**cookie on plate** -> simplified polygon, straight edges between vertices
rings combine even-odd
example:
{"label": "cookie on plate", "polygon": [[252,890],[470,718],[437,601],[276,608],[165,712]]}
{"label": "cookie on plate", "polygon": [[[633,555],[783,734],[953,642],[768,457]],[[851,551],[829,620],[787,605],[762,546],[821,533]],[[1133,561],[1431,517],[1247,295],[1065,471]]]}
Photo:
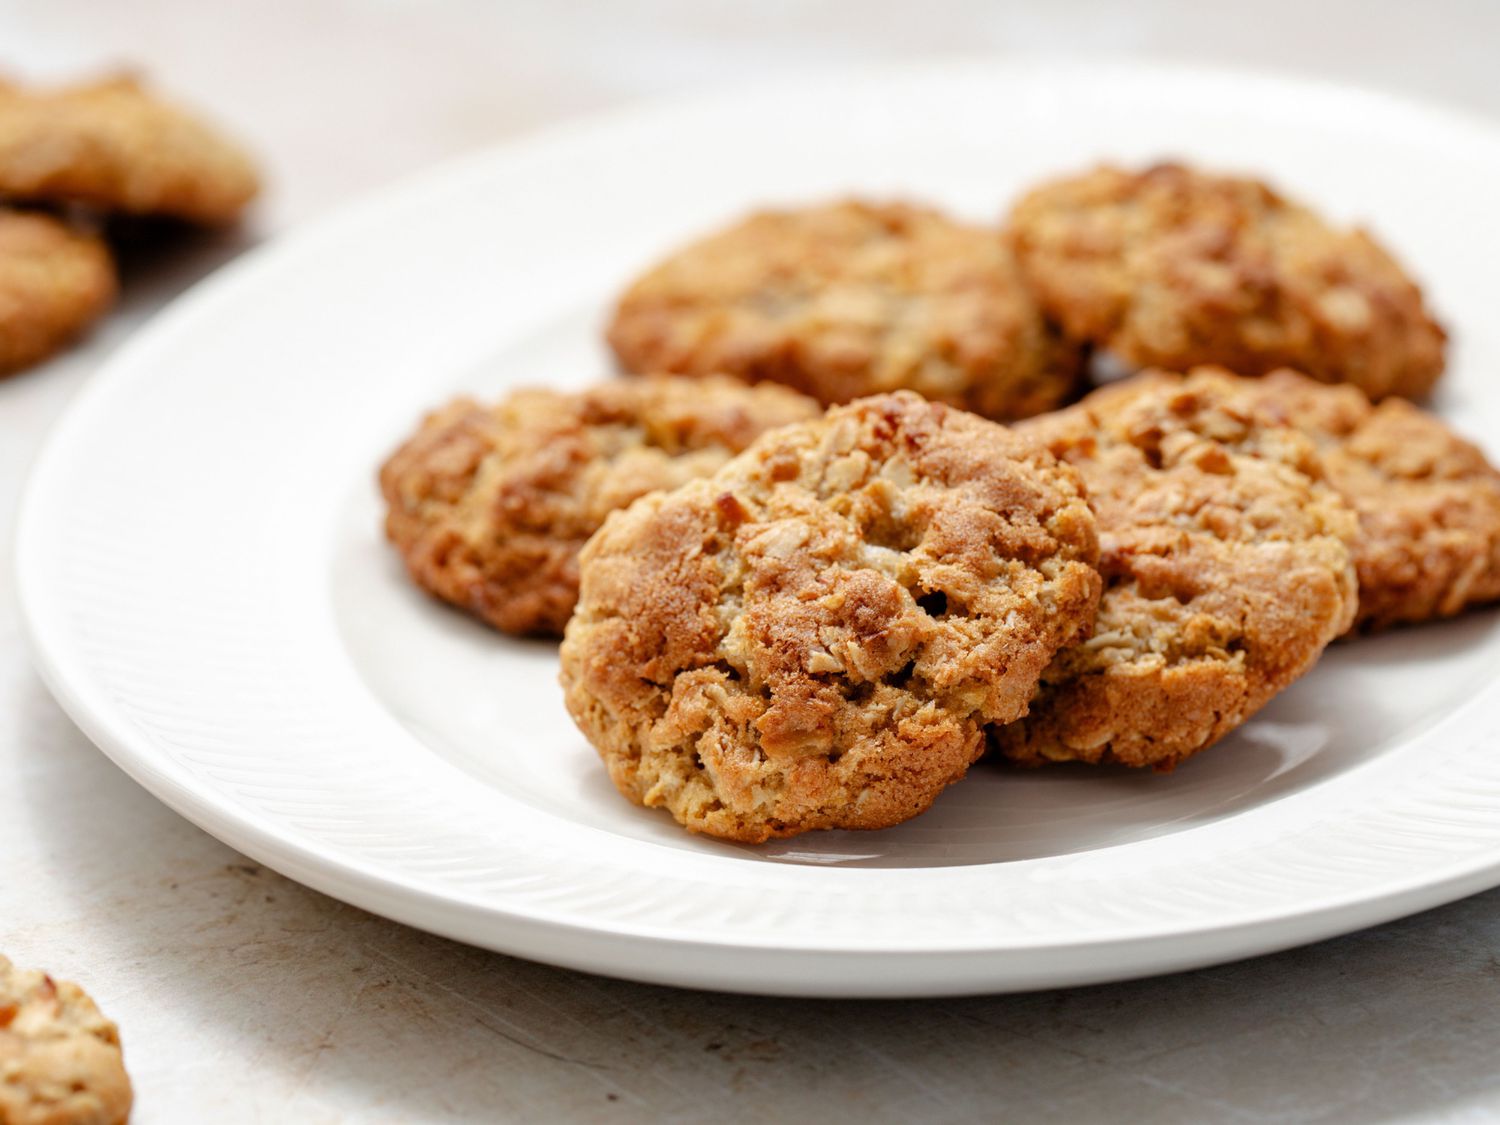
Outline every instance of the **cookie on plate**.
{"label": "cookie on plate", "polygon": [[83,232],[50,215],[0,208],[0,375],[12,373],[48,358],[95,321],[114,301],[117,285],[115,268],[107,247],[100,238]]}
{"label": "cookie on plate", "polygon": [[106,211],[166,216],[214,226],[234,221],[260,189],[256,167],[243,150],[208,124],[149,91],[131,77],[119,77],[55,90],[33,90],[0,81],[0,195],[23,201],[83,204]]}
{"label": "cookie on plate", "polygon": [[1100,592],[1095,524],[1075,473],[1033,442],[970,414],[901,391],[831,409],[825,418],[773,431],[713,476],[614,513],[583,552],[581,597],[562,646],[562,677],[569,713],[603,758],[619,791],[642,806],[663,807],[691,831],[752,843],[822,828],[885,828],[921,813],[982,752],[984,727],[1022,716],[1040,675],[1059,647],[1087,633]]}
{"label": "cookie on plate", "polygon": [[575,394],[533,388],[516,392],[491,408],[463,398],[429,416],[418,430],[383,466],[379,479],[388,507],[386,530],[418,586],[506,632],[560,636],[577,598],[577,553],[610,512],[655,489],[669,489],[714,472],[767,429],[817,416],[822,409],[810,399],[779,386],[752,387],[723,376],[694,381],[663,377],[613,381]]}
{"label": "cookie on plate", "polygon": [[56,981],[43,972],[19,970],[0,955],[0,1121],[8,1125],[120,1125],[129,1118],[133,1093],[124,1067],[118,1030],[76,984]]}
{"label": "cookie on plate", "polygon": [[1106,349],[1127,366],[1184,370],[1196,364],[1219,364],[1246,376],[1290,366],[1326,383],[1352,382],[1375,400],[1391,395],[1421,398],[1443,371],[1445,334],[1426,309],[1419,288],[1385,249],[1363,230],[1340,230],[1256,180],[1205,174],[1173,163],[1134,172],[1108,166],[1038,187],[1016,204],[1008,221],[1009,240],[1045,312],[1071,337]]}
{"label": "cookie on plate", "polygon": [[629,371],[665,371],[690,375],[723,371],[751,381],[771,380],[789,384],[829,404],[902,388],[1004,421],[1057,407],[1075,389],[1080,356],[1047,325],[1021,282],[1011,257],[996,232],[957,223],[937,211],[909,205],[848,201],[797,210],[763,211],[675,253],[633,283],[619,301],[607,338],[623,366]]}
{"label": "cookie on plate", "polygon": [[1359,598],[1351,550],[1357,530],[1354,512],[1327,482],[1312,442],[1297,430],[1265,418],[1239,390],[1244,381],[1219,371],[1203,370],[1184,377],[1150,373],[1096,392],[1075,406],[1020,427],[1081,473],[1098,519],[1104,592],[1092,638],[1063,651],[1046,671],[1029,717],[994,731],[994,744],[1005,756],[1027,765],[1069,760],[1168,769],[1223,737],[1311,667],[1327,645],[1351,625]]}
{"label": "cookie on plate", "polygon": [[1500,473],[1476,446],[1456,434],[1442,420],[1397,398],[1373,405],[1353,387],[1327,387],[1288,370],[1258,380],[1241,382],[1241,390],[1275,419],[1298,428],[1317,444],[1329,481],[1356,510],[1361,525],[1354,555],[1360,586],[1359,627],[1376,628],[1453,616],[1472,606],[1500,599]]}

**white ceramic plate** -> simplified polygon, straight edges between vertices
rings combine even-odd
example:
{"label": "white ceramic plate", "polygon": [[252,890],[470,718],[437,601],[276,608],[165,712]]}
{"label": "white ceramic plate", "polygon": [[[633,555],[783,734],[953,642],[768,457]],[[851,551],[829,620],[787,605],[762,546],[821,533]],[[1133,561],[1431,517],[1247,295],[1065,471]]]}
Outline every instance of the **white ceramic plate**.
{"label": "white ceramic plate", "polygon": [[1500,320],[1494,316],[1500,140],[1482,124],[1371,94],[1268,78],[1156,68],[966,65],[855,76],[612,116],[464,160],[251,254],[166,312],[93,381],[52,437],[25,497],[17,550],[21,602],[39,668],[72,717],[128,772],[182,814],[256,859],[333,896],[417,926],[525,957],[647,980],[747,991],[851,995],[933,994],[1077,984],[1203,965],[1348,931],[1500,883],[1500,633],[1491,614],[1334,647],[1317,669],[1232,738],[1171,776],[1079,771],[1006,774],[982,765],[919,820],[882,833],[813,835],[757,849],[698,839],[619,798],[562,708],[552,645],[507,641],[415,594],[380,538],[374,467],[423,409],[464,388],[490,397],[520,382],[581,383],[608,371],[598,332],[609,295],[636,269],[683,238],[765,201],[804,201],[847,191],[924,197],[979,219],[993,218],[1024,184],[1107,156],[1134,162],[1171,154],[1268,175],[1342,220],[1367,218],[1423,279],[1457,337],[1440,407],[1471,434],[1493,433],[1500,406]]}

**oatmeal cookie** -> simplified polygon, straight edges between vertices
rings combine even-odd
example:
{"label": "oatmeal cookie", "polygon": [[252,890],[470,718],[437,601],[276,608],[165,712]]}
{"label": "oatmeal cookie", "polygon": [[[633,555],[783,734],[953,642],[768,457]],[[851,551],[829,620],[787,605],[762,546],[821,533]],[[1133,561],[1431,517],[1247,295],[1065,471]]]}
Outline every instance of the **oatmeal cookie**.
{"label": "oatmeal cookie", "polygon": [[129,1117],[133,1093],[124,1067],[118,1030],[76,984],[55,981],[43,972],[17,970],[6,957],[0,956],[0,1121],[7,1125],[122,1125]]}
{"label": "oatmeal cookie", "polygon": [[619,302],[607,337],[622,365],[630,371],[665,371],[690,375],[721,371],[752,381],[785,382],[829,404],[902,388],[1003,421],[1035,414],[1060,405],[1075,387],[1080,356],[1045,323],[1000,238],[992,231],[958,224],[936,211],[903,204],[878,205],[848,201],[800,210],[760,212],[675,254],[633,283]]}
{"label": "oatmeal cookie", "polygon": [[1020,201],[1009,218],[1009,241],[1045,312],[1071,337],[1103,347],[1129,366],[1183,370],[1196,364],[1220,364],[1243,375],[1258,375],[1283,366],[1296,368],[1325,383],[1354,383],[1376,400],[1393,394],[1416,399],[1427,393],[1443,371],[1445,333],[1426,311],[1420,290],[1385,249],[1363,230],[1339,230],[1255,180],[1210,175],[1166,163],[1138,173],[1107,167],[1039,187]]}
{"label": "oatmeal cookie", "polygon": [[78,231],[52,216],[0,208],[0,375],[15,372],[50,356],[102,315],[114,300],[117,285],[114,264],[104,243],[98,237]]}
{"label": "oatmeal cookie", "polygon": [[1295,429],[1266,420],[1239,394],[1240,379],[1203,369],[1186,378],[1152,373],[1094,393],[1076,406],[1021,427],[1081,473],[1098,519],[1104,592],[1092,638],[1061,653],[1047,670],[1026,720],[994,730],[994,743],[1005,756],[1027,765],[1072,759],[1168,769],[1227,734],[1313,665],[1327,644],[1351,626],[1359,595],[1350,552],[1357,526],[1353,511],[1326,482],[1313,443]]}
{"label": "oatmeal cookie", "polygon": [[767,429],[819,415],[818,404],[782,386],[751,387],[721,375],[692,382],[666,377],[613,381],[576,394],[537,389],[519,390],[492,408],[462,398],[430,416],[381,469],[380,482],[388,507],[386,530],[419,587],[510,633],[560,635],[578,597],[577,553],[610,512],[655,489],[670,489],[715,471]]}
{"label": "oatmeal cookie", "polygon": [[55,90],[35,91],[0,81],[0,195],[26,201],[83,204],[107,211],[168,216],[213,226],[234,221],[259,190],[258,175],[250,158],[234,143],[197,118],[143,88],[131,77],[121,77]]}
{"label": "oatmeal cookie", "polygon": [[923,812],[981,754],[984,726],[1022,716],[1040,675],[1059,647],[1087,633],[1100,593],[1095,524],[1075,474],[1034,443],[975,416],[900,391],[832,409],[825,418],[771,432],[713,476],[614,513],[583,552],[581,598],[562,645],[562,678],[569,712],[603,758],[619,791],[638,804],[664,808],[691,831],[748,842],[830,828],[869,829],[893,825]]}
{"label": "oatmeal cookie", "polygon": [[1360,585],[1359,627],[1373,628],[1449,617],[1475,605],[1500,599],[1500,473],[1476,446],[1455,434],[1442,420],[1397,398],[1374,405],[1352,387],[1327,387],[1287,370],[1256,381],[1241,381],[1241,389],[1275,420],[1297,427],[1317,444],[1329,481],[1357,511],[1361,530],[1353,552]]}

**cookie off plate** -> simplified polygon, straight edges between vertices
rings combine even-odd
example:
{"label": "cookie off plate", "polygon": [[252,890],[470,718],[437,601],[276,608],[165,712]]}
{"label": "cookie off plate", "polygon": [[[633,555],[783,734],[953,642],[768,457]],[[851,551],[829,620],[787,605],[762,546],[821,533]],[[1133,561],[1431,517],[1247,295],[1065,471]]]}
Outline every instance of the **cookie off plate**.
{"label": "cookie off plate", "polygon": [[1201,966],[1348,932],[1500,883],[1500,619],[1492,612],[1334,645],[1314,670],[1223,743],[1169,775],[1074,769],[1017,772],[982,763],[922,817],[884,832],[812,834],[755,848],[700,838],[620,798],[563,709],[554,644],[503,638],[411,588],[381,533],[375,468],[423,411],[460,391],[490,399],[519,384],[582,385],[609,373],[599,331],[618,287],[662,252],[761,203],[797,204],[848,193],[929,201],[988,222],[1028,184],[1108,158],[1134,164],[1167,156],[1265,177],[1339,222],[1368,222],[1420,278],[1456,340],[1434,409],[1481,443],[1500,430],[1500,331],[1491,312],[1490,250],[1500,244],[1500,133],[1458,114],[1328,85],[1191,68],[974,62],[823,79],[616,113],[486,152],[427,174],[257,250],[188,294],[125,347],[81,395],[48,442],[24,498],[16,549],[20,603],[38,667],[65,708],[106,753],[171,807],[246,854],[330,895],[415,926],[511,954],[643,980],[740,991],[820,995],[930,995],[1080,984]]}

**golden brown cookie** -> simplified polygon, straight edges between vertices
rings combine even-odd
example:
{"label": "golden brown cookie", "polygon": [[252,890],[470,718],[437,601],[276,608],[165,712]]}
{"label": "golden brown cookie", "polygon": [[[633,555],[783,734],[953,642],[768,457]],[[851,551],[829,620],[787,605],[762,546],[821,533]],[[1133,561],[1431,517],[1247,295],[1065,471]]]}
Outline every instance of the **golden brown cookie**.
{"label": "golden brown cookie", "polygon": [[1350,548],[1357,530],[1353,510],[1321,479],[1323,470],[1312,443],[1297,430],[1265,419],[1240,391],[1242,379],[1205,369],[1186,378],[1151,373],[1094,393],[1078,405],[1020,427],[1081,473],[1098,519],[1104,592],[1092,638],[1061,653],[1046,672],[1028,718],[994,731],[994,743],[1007,758],[1026,764],[1071,760],[1169,768],[1227,734],[1313,665],[1327,644],[1350,627],[1359,597]]}
{"label": "golden brown cookie", "polygon": [[238,146],[209,125],[143,88],[132,78],[120,77],[56,90],[30,90],[0,81],[0,195],[23,201],[80,203],[108,211],[169,216],[202,224],[225,224],[237,218],[260,188],[254,163]]}
{"label": "golden brown cookie", "polygon": [[0,208],[0,376],[14,372],[47,358],[93,323],[113,303],[117,286],[115,268],[106,245],[98,237],[78,231],[53,216]]}
{"label": "golden brown cookie", "polygon": [[0,956],[0,1122],[4,1125],[121,1125],[129,1118],[133,1093],[124,1067],[118,1030],[75,983],[55,981],[43,972],[17,970],[6,957]]}
{"label": "golden brown cookie", "polygon": [[386,529],[418,586],[509,633],[560,635],[578,596],[577,552],[612,511],[655,489],[670,489],[715,471],[767,429],[817,416],[822,410],[814,401],[779,386],[752,387],[721,375],[694,382],[665,377],[613,381],[575,394],[536,389],[517,391],[492,408],[462,398],[426,418],[420,430],[384,464],[379,478],[388,506]]}
{"label": "golden brown cookie", "polygon": [[1397,398],[1374,405],[1351,387],[1328,387],[1289,371],[1279,371],[1261,380],[1241,380],[1240,389],[1274,420],[1297,427],[1317,444],[1329,481],[1355,509],[1361,525],[1354,556],[1360,586],[1359,627],[1374,628],[1453,616],[1472,606],[1500,599],[1500,473],[1476,446],[1455,434],[1442,420]]}
{"label": "golden brown cookie", "polygon": [[562,680],[570,713],[604,760],[618,789],[637,804],[665,808],[691,831],[753,843],[825,828],[879,829],[919,814],[980,755],[984,726],[1023,715],[1042,670],[1059,647],[1087,633],[1099,595],[1095,525],[1075,475],[1035,444],[976,416],[901,391],[832,409],[825,418],[771,432],[712,477],[641,501],[612,516],[583,552],[581,598],[562,645]]}
{"label": "golden brown cookie", "polygon": [[619,303],[607,336],[621,363],[629,371],[664,371],[692,375],[721,371],[746,379],[782,381],[830,404],[902,388],[1004,421],[1055,408],[1075,389],[1080,357],[1043,320],[996,232],[956,223],[938,212],[916,206],[848,201],[799,210],[762,212],[681,250],[631,284]]}
{"label": "golden brown cookie", "polygon": [[1108,166],[1041,186],[1022,199],[1011,213],[1007,230],[1018,261],[1046,313],[1071,337],[1105,348],[1126,365],[1184,370],[1196,364],[1218,364],[1249,376],[1287,365],[1327,383],[1352,382],[1376,400],[1393,394],[1416,399],[1428,392],[1443,370],[1445,333],[1426,311],[1420,290],[1388,253],[1364,230],[1340,231],[1255,180],[1205,174],[1169,163],[1136,173]]}

